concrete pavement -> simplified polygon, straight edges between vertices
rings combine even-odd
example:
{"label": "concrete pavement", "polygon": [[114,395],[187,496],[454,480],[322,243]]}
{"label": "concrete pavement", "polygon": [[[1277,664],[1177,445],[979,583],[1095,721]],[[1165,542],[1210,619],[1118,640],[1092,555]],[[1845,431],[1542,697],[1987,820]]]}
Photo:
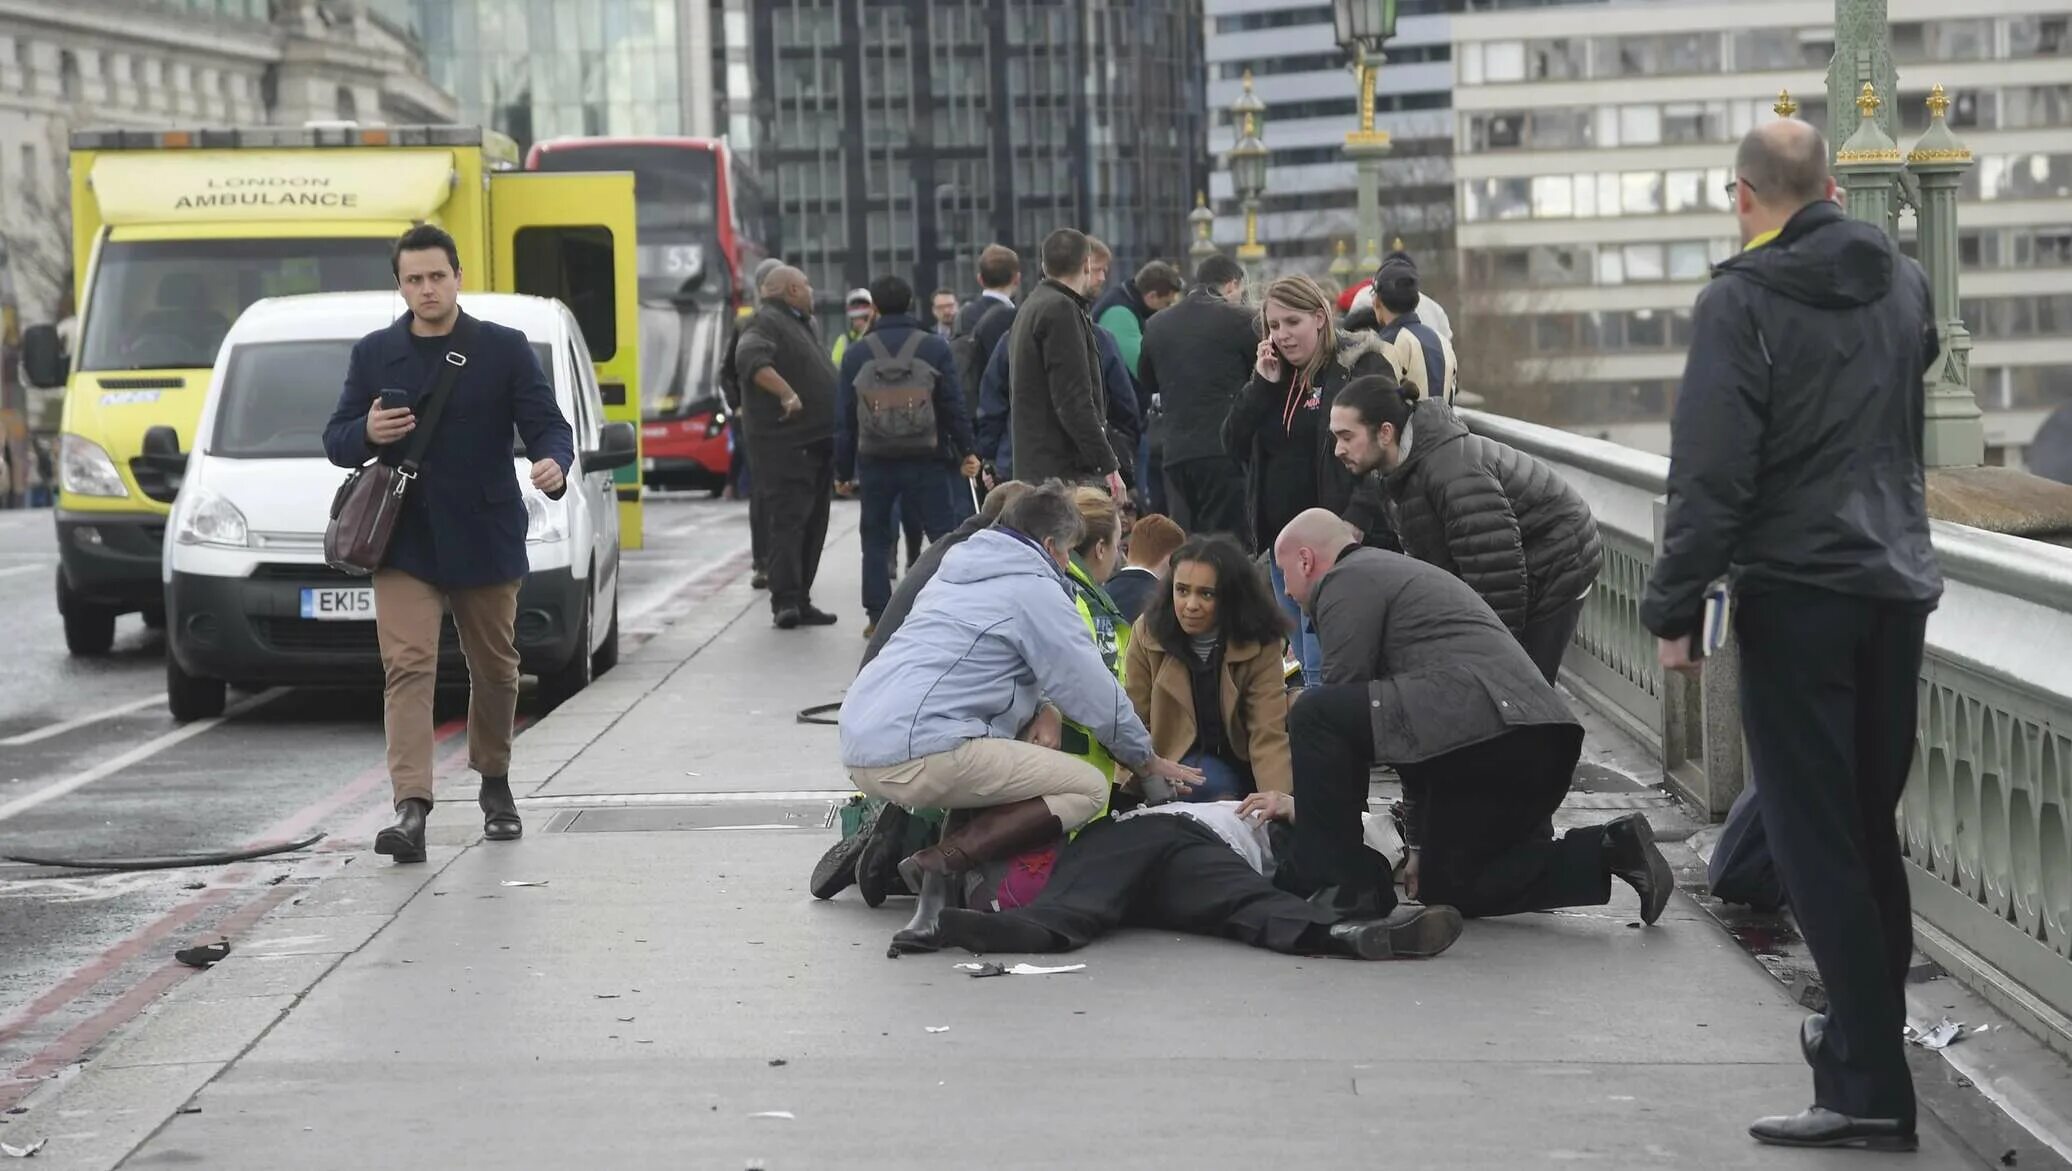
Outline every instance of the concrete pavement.
{"label": "concrete pavement", "polygon": [[[796,724],[795,710],[839,698],[861,649],[853,511],[840,510],[816,600],[844,619],[832,629],[777,633],[743,573],[723,583],[597,685],[522,736],[513,780],[527,793],[528,837],[516,844],[481,843],[468,780],[442,790],[429,865],[397,868],[368,854],[314,860],[229,959],[184,985],[0,1131],[0,1142],[47,1140],[40,1168],[601,1167],[1377,1167],[1859,1167],[1866,1155],[1761,1149],[1742,1130],[1756,1114],[1797,1109],[1811,1097],[1795,1034],[1802,1010],[1684,895],[1654,929],[1636,929],[1634,896],[1619,883],[1610,907],[1472,923],[1460,943],[1436,961],[1384,964],[1282,957],[1219,941],[1127,931],[1069,958],[1082,973],[972,980],[951,968],[966,956],[883,957],[906,908],[807,896],[808,869],[833,836],[819,826],[828,793],[845,792],[831,728]],[[1923,1117],[1921,1168],[1998,1166],[1997,1159],[1931,1115]],[[1654,798],[1609,784],[1578,799],[1577,821]]]}

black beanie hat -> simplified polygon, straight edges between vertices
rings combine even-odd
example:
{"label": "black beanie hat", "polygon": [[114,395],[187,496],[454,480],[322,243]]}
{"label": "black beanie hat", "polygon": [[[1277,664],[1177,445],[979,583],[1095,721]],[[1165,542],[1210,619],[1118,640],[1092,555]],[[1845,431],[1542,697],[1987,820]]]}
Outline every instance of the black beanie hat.
{"label": "black beanie hat", "polygon": [[1392,312],[1402,313],[1414,310],[1420,297],[1419,276],[1415,263],[1405,251],[1392,251],[1385,257],[1376,273],[1374,285],[1376,298]]}

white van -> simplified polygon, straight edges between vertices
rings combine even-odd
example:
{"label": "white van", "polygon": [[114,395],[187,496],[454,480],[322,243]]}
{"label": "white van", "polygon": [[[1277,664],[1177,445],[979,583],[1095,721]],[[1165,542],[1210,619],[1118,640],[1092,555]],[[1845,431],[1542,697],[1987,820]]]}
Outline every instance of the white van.
{"label": "white van", "polygon": [[[170,427],[156,427],[144,437],[144,457],[182,478],[164,544],[168,701],[175,719],[185,721],[221,714],[227,686],[381,686],[383,675],[375,630],[373,583],[327,567],[322,550],[329,506],[345,474],[324,456],[323,431],[337,403],[353,344],[405,312],[403,299],[393,292],[362,292],[261,299],[243,312],[222,343],[189,455]],[[605,423],[600,392],[578,324],[561,301],[509,294],[467,293],[462,307],[473,316],[519,330],[530,340],[574,433],[577,461],[562,499],[550,500],[529,484],[529,462],[514,438],[513,473],[524,491],[530,571],[520,590],[515,630],[522,671],[538,676],[546,703],[556,705],[613,665],[618,657],[619,518],[612,471],[634,460],[636,438],[629,422]],[[465,668],[450,617],[441,635],[441,684],[464,682]]]}

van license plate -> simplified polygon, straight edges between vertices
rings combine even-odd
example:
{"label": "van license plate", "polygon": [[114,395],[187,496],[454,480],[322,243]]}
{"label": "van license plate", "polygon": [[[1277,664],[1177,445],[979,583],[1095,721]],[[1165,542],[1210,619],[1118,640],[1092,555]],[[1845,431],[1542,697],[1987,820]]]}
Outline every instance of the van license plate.
{"label": "van license plate", "polygon": [[300,612],[302,618],[318,620],[371,620],[375,618],[375,591],[370,587],[351,588],[306,588],[301,591]]}

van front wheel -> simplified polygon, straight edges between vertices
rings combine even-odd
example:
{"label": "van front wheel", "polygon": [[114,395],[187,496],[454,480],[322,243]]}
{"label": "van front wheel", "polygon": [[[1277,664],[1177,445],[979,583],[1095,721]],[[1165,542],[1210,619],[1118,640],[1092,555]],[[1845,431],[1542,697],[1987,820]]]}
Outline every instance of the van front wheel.
{"label": "van front wheel", "polygon": [[540,678],[539,692],[544,709],[551,711],[587,687],[593,678],[591,644],[593,608],[586,591],[573,652],[563,666]]}
{"label": "van front wheel", "polygon": [[78,598],[71,590],[60,567],[57,576],[57,603],[61,613],[67,649],[74,656],[98,656],[108,653],[114,640],[117,612],[111,608],[93,605]]}
{"label": "van front wheel", "polygon": [[196,720],[220,717],[225,710],[227,685],[225,681],[194,676],[183,670],[173,653],[168,648],[166,662],[168,707],[176,723],[188,723]]}

